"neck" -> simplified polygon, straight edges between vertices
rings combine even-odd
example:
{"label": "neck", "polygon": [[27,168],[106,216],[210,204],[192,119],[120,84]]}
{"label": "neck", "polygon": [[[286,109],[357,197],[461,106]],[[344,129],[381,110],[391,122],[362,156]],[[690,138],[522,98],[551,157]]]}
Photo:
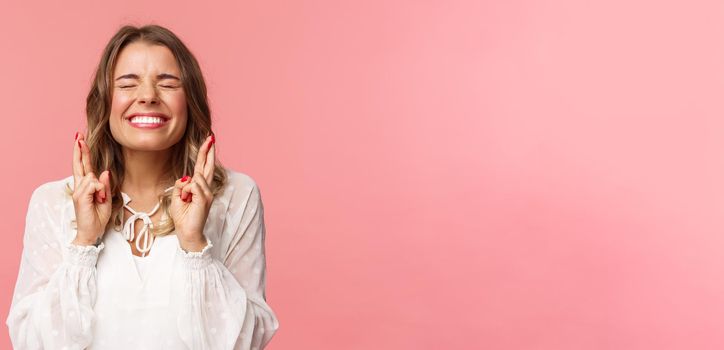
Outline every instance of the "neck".
{"label": "neck", "polygon": [[171,153],[170,149],[162,151],[141,151],[124,148],[123,151],[125,172],[123,182],[121,185],[121,191],[131,194],[147,194],[151,193],[155,195],[160,191],[164,190],[168,180],[169,164]]}

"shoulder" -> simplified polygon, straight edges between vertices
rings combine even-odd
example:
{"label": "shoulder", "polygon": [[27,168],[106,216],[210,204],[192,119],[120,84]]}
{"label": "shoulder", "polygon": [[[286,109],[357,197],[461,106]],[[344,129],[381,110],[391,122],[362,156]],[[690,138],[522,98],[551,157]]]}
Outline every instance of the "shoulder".
{"label": "shoulder", "polygon": [[73,187],[73,176],[67,176],[69,177],[50,181],[43,183],[38,186],[33,190],[30,201],[36,203],[40,201],[47,203],[59,203],[65,200],[70,200],[68,189]]}
{"label": "shoulder", "polygon": [[256,180],[249,175],[245,173],[226,168],[225,169],[227,176],[227,185],[233,187],[237,189],[250,189],[257,186]]}
{"label": "shoulder", "polygon": [[225,169],[227,176],[227,181],[225,185],[226,189],[231,192],[233,196],[238,197],[239,195],[257,193],[259,192],[259,187],[255,179],[251,176],[245,173],[229,169]]}
{"label": "shoulder", "polygon": [[[36,187],[32,193],[27,208],[26,221],[31,222],[32,221],[37,222],[43,227],[48,219],[52,219],[54,221],[63,216],[68,207],[72,207],[72,199],[66,185],[72,186],[72,177],[68,177],[43,183]],[[69,178],[71,181],[69,184]]]}
{"label": "shoulder", "polygon": [[258,183],[253,177],[245,173],[225,168],[227,176],[224,192],[228,204],[227,206],[227,210],[232,211],[242,210],[247,208],[256,207],[261,201],[261,195]]}

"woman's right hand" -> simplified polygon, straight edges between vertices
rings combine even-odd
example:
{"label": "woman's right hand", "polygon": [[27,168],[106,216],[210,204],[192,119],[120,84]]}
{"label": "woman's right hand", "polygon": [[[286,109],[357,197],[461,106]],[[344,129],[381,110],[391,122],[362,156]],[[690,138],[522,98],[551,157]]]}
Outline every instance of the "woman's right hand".
{"label": "woman's right hand", "polygon": [[75,211],[77,230],[77,234],[73,243],[79,245],[94,245],[99,241],[105,231],[106,226],[110,218],[112,206],[110,181],[108,170],[102,172],[98,178],[94,173],[91,164],[90,153],[83,134],[79,132],[74,143],[73,160],[74,191],[72,196]]}

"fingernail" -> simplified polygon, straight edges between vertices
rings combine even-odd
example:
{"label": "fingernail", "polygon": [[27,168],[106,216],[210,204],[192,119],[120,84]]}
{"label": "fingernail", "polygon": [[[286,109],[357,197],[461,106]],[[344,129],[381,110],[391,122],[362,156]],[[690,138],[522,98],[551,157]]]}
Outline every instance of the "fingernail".
{"label": "fingernail", "polygon": [[187,176],[186,174],[185,176],[181,178],[181,182],[186,182],[189,178],[188,174]]}
{"label": "fingernail", "polygon": [[78,138],[78,136],[79,132],[76,132],[74,138],[76,141]]}
{"label": "fingernail", "polygon": [[213,145],[215,142],[215,136],[212,132],[211,136],[211,140],[210,145]]}

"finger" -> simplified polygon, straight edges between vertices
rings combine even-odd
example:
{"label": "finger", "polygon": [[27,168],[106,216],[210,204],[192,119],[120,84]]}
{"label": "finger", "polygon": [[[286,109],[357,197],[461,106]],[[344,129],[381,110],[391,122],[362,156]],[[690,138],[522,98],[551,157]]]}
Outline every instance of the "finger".
{"label": "finger", "polygon": [[212,140],[211,134],[204,142],[200,148],[197,157],[194,170],[194,173],[202,173],[205,166],[207,154]]}
{"label": "finger", "polygon": [[99,177],[99,181],[104,187],[104,191],[100,192],[99,193],[101,197],[100,199],[101,199],[100,203],[105,203],[111,196],[110,176],[110,172],[108,170],[104,170]]}
{"label": "finger", "polygon": [[84,170],[86,174],[87,174],[93,171],[91,164],[90,154],[89,149],[85,140],[81,139],[79,141],[81,149],[81,157]]}
{"label": "finger", "polygon": [[74,188],[75,186],[73,193],[74,197],[79,198],[83,197],[85,193],[85,187],[87,187],[87,180],[85,176],[79,178],[78,182],[76,182]]}
{"label": "finger", "polygon": [[[95,183],[94,184],[94,190],[95,190],[94,194],[94,198],[95,202],[100,203],[104,203],[105,201],[105,184],[104,186],[104,190],[102,191],[97,190],[96,187],[97,187]],[[100,180],[104,177],[104,173],[101,173],[97,181],[102,184],[104,183]]]}
{"label": "finger", "polygon": [[190,202],[192,199],[192,182],[189,181],[189,182],[185,184],[181,191],[181,199],[185,202]]}
{"label": "finger", "polygon": [[83,191],[91,196],[94,202],[98,203],[102,203],[106,200],[104,199],[105,193],[105,185],[98,180],[93,172],[88,172],[84,178],[85,187],[83,187]]}
{"label": "finger", "polygon": [[79,137],[84,136],[79,131],[76,135],[73,145],[73,160],[72,165],[74,181],[74,190],[78,188],[81,180],[85,175],[81,159],[81,152],[80,148]]}
{"label": "finger", "polygon": [[92,181],[91,177],[87,174],[81,178],[77,187],[76,190],[79,194],[84,195],[88,193],[87,189]]}
{"label": "finger", "polygon": [[183,201],[185,199],[182,195],[182,191],[183,187],[187,184],[190,177],[188,176],[184,176],[176,181],[174,185],[173,194],[171,195],[180,197]]}
{"label": "finger", "polygon": [[206,158],[203,172],[206,183],[211,184],[213,180],[215,161],[215,142],[212,138],[212,140],[209,151]]}
{"label": "finger", "polygon": [[191,201],[197,201],[202,200],[205,196],[203,190],[198,182],[194,181],[193,181],[187,186],[191,188],[190,189],[191,196],[186,200]]}
{"label": "finger", "polygon": [[92,183],[92,187],[94,199],[96,203],[100,203],[101,204],[105,203],[106,197],[105,199],[106,186],[101,182],[97,180],[96,180]]}
{"label": "finger", "polygon": [[88,173],[81,179],[79,188],[76,189],[80,197],[87,197],[91,199],[89,200],[95,201],[97,200],[96,195],[97,189],[100,184],[93,173]]}
{"label": "finger", "polygon": [[194,183],[195,183],[200,186],[199,187],[203,195],[210,199],[213,198],[213,194],[209,186],[204,177],[200,176],[195,176],[194,179]]}

